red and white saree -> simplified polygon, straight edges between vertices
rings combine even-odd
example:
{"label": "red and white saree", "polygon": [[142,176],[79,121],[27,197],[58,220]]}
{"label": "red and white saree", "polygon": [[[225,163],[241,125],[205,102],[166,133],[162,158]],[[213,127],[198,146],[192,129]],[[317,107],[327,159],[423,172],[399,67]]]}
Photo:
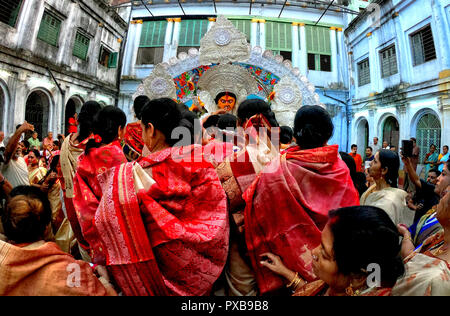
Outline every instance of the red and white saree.
{"label": "red and white saree", "polygon": [[[95,216],[95,224],[106,253],[107,265],[112,272],[115,280],[125,295],[172,295],[191,296],[208,295],[223,269],[227,258],[229,242],[229,227],[226,197],[213,166],[204,159],[202,147],[194,146],[181,148],[169,148],[143,158],[138,162],[124,164],[108,171],[102,177],[103,198]],[[190,157],[194,162],[180,158]]]}
{"label": "red and white saree", "polygon": [[88,155],[82,154],[79,158],[77,171],[73,181],[73,203],[79,225],[83,239],[88,245],[89,254],[94,264],[105,264],[105,256],[98,237],[98,234],[93,224],[94,216],[102,197],[102,190],[97,177],[105,172],[110,168],[121,164],[127,162],[120,145],[118,141],[114,141],[113,143],[99,148],[92,148]]}
{"label": "red and white saree", "polygon": [[246,203],[245,214],[245,232],[248,251],[256,277],[259,289],[262,294],[281,289],[283,285],[283,279],[260,265],[260,255],[266,252],[271,252],[279,255],[289,269],[299,272],[302,278],[310,282],[315,279],[311,267],[312,260],[311,251],[320,244],[321,232],[328,219],[328,211],[338,208],[359,205],[359,196],[353,184],[348,168],[338,155],[338,145],[306,150],[301,150],[297,147],[290,148],[285,154],[274,160],[261,172],[257,179],[244,194]]}

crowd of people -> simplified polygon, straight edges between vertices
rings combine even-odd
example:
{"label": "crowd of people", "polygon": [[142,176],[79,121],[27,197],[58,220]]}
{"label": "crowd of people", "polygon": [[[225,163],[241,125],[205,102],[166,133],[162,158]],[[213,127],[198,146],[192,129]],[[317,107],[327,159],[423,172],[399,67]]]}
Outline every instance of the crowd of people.
{"label": "crowd of people", "polygon": [[[237,106],[236,117],[231,111],[234,106],[199,117],[186,106],[166,98],[150,100],[144,95],[134,100],[135,122],[128,122],[124,111],[114,106],[102,107],[95,101],[86,102],[70,125],[69,134],[54,140],[51,131],[41,142],[32,125],[25,121],[7,141],[1,156],[0,193],[4,202],[0,211],[0,295],[251,296],[271,295],[328,296],[450,295],[450,164],[447,145],[440,156],[436,146],[432,146],[424,161],[424,179],[417,172],[419,152],[416,143],[411,158],[384,141],[381,147],[376,138],[363,159],[353,144],[351,153],[339,152],[339,146],[327,144],[335,131],[329,113],[320,106],[303,106],[297,112],[293,126],[280,126],[269,104],[260,98],[249,98]],[[404,185],[398,185],[401,163],[405,172]]]}

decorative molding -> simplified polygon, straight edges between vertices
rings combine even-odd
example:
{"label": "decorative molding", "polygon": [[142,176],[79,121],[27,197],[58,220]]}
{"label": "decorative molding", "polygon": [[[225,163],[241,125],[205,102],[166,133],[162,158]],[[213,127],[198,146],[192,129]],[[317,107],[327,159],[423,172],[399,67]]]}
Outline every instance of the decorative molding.
{"label": "decorative molding", "polygon": [[203,65],[207,65],[217,63],[244,62],[250,58],[251,47],[247,42],[245,34],[241,33],[230,21],[223,16],[219,16],[216,22],[201,40],[200,55],[200,63]]}

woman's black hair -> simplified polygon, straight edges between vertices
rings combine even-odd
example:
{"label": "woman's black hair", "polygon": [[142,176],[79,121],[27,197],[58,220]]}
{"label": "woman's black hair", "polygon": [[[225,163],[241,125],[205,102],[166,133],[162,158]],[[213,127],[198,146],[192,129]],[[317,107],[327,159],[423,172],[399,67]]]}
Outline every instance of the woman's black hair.
{"label": "woman's black hair", "polygon": [[146,95],[141,95],[137,97],[136,98],[134,101],[133,107],[135,115],[138,120],[141,120],[141,112],[144,107],[150,100]]}
{"label": "woman's black hair", "polygon": [[40,151],[36,149],[33,149],[32,151],[38,160],[39,158],[40,160],[41,156]]}
{"label": "woman's black hair", "polygon": [[366,182],[367,182],[365,174],[361,172],[357,172],[355,160],[347,153],[345,152],[340,152],[340,155],[342,159],[345,163],[349,169],[351,178],[352,178],[353,183],[358,192],[360,197],[362,196],[365,191],[367,191],[367,189]]}
{"label": "woman's black hair", "polygon": [[90,136],[93,131],[94,119],[96,115],[101,109],[101,107],[99,103],[95,101],[87,101],[82,107],[78,116],[78,124],[79,122],[78,129],[79,134],[77,140],[80,142],[84,140]]}
{"label": "woman's black hair", "polygon": [[276,119],[275,114],[271,109],[269,104],[263,100],[259,99],[248,99],[241,103],[239,107],[237,112],[237,116],[239,120],[241,125],[242,125],[249,119],[254,116],[258,114],[262,114],[269,122],[272,127],[280,127]]}
{"label": "woman's black hair", "polygon": [[184,120],[180,111],[177,106],[177,103],[171,99],[167,98],[161,98],[152,100],[144,107],[141,113],[142,115],[141,120],[146,128],[150,122],[153,125],[155,129],[161,132],[165,137],[166,143],[170,146],[174,146],[178,141],[178,139],[172,139],[172,134],[173,130],[181,125],[188,125],[188,121],[185,117]]}
{"label": "woman's black hair", "polygon": [[319,106],[302,106],[298,111],[295,117],[294,134],[297,143],[301,149],[311,149],[321,147],[323,147],[332,136],[333,135],[334,127],[329,113],[323,108]]}
{"label": "woman's black hair", "polygon": [[[1,218],[5,233],[8,238],[18,244],[35,242],[44,237],[45,230],[51,221],[52,213],[50,203],[46,194],[42,192],[39,188],[30,186],[18,186],[11,191],[9,201]],[[38,205],[29,202],[28,211],[24,213],[23,210],[16,212],[12,208],[10,201],[15,197],[21,195],[25,196],[30,200],[39,200],[42,204],[42,210]]]}
{"label": "woman's black hair", "polygon": [[179,146],[186,146],[197,143],[197,144],[201,144],[202,130],[201,122],[196,114],[190,111],[181,111],[182,118],[179,125],[181,127],[183,127],[189,130],[190,136],[188,139],[184,139],[180,142]]}
{"label": "woman's black hair", "polygon": [[281,126],[280,129],[280,142],[283,144],[290,144],[292,141],[294,132],[293,131],[291,127],[287,126]]}
{"label": "woman's black hair", "polygon": [[213,127],[217,127],[219,119],[220,119],[220,115],[210,115],[203,124],[203,128],[208,129],[206,128]]}
{"label": "woman's black hair", "polygon": [[215,99],[215,102],[217,105],[220,99],[221,98],[227,95],[234,98],[237,102],[237,98],[236,95],[230,92],[222,92],[217,95]]}
{"label": "woman's black hair", "polygon": [[403,276],[405,270],[402,258],[400,256],[401,247],[400,240],[400,235],[397,228],[385,211],[379,208],[370,206],[356,206],[334,210],[329,213],[329,225],[334,238],[333,247],[335,260],[337,264],[339,272],[348,276],[352,274],[359,275],[366,275],[370,265],[375,264],[380,268],[381,276],[381,287],[393,287],[399,277]]}
{"label": "woman's black hair", "polygon": [[229,129],[236,129],[237,125],[237,118],[235,115],[229,114],[228,113],[226,114],[220,115],[219,119],[217,123],[217,127],[220,129],[224,130]]}
{"label": "woman's black hair", "polygon": [[106,106],[99,111],[96,115],[94,119],[93,134],[101,136],[101,143],[97,142],[93,139],[90,139],[86,145],[85,151],[87,155],[92,148],[97,148],[101,146],[101,144],[108,144],[114,141],[118,136],[118,131],[119,127],[126,128],[127,119],[125,114],[120,108],[113,106]]}
{"label": "woman's black hair", "polygon": [[383,149],[379,151],[379,159],[381,164],[381,168],[388,168],[388,172],[385,176],[385,180],[391,187],[396,188],[398,187],[398,182],[400,163],[400,159],[397,153],[387,150]]}

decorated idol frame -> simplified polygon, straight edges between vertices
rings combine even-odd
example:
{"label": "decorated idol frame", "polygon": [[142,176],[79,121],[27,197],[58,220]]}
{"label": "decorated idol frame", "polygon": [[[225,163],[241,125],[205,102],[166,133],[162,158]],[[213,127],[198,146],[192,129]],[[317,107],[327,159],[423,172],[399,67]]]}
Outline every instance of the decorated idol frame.
{"label": "decorated idol frame", "polygon": [[272,51],[268,50],[263,52],[260,46],[251,47],[246,38],[230,21],[223,16],[219,16],[214,24],[201,40],[200,52],[194,47],[187,52],[182,52],[168,61],[157,65],[149,76],[139,86],[132,99],[145,94],[151,99],[166,97],[182,102],[192,111],[196,111],[201,115],[208,115],[214,113],[220,109],[216,101],[218,95],[228,94],[236,98],[236,106],[229,112],[236,113],[239,105],[251,95],[268,101],[271,105],[272,109],[281,125],[293,126],[295,114],[302,105],[317,105],[325,107],[320,101],[320,97],[315,91],[315,86],[302,74],[298,68],[293,68],[291,60],[284,60],[283,56],[279,55],[274,56]]}

